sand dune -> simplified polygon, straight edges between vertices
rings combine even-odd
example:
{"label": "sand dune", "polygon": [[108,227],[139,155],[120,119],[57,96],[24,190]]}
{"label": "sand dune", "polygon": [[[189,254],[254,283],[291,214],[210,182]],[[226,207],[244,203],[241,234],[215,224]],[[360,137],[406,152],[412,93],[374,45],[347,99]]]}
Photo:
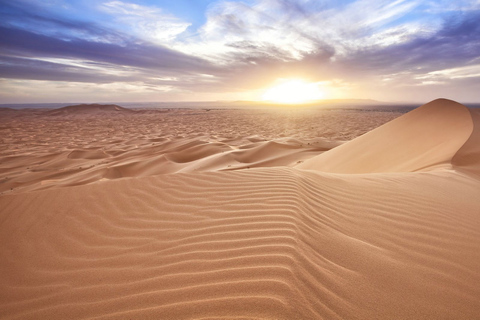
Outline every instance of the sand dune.
{"label": "sand dune", "polygon": [[136,111],[116,105],[88,104],[81,104],[79,105],[74,105],[52,110],[45,113],[53,116],[65,115],[84,114],[82,115],[89,114],[93,114],[97,115],[100,113],[132,113]]}
{"label": "sand dune", "polygon": [[5,107],[0,107],[0,113],[13,112],[17,111],[16,110],[11,108]]}
{"label": "sand dune", "polygon": [[81,149],[77,150],[73,150],[69,152],[67,158],[72,159],[99,159],[108,158],[106,157],[110,156],[103,151],[95,148],[90,149],[92,150],[83,150]]}
{"label": "sand dune", "polygon": [[[479,113],[447,100],[437,100],[403,116],[380,113],[341,113],[276,116],[277,126],[268,127],[259,112],[255,123],[246,111],[218,112],[177,111],[173,113],[138,115],[126,122],[120,117],[79,122],[79,129],[91,125],[82,137],[61,148],[42,135],[34,146],[20,148],[21,141],[8,140],[9,149],[2,150],[1,173],[14,176],[1,184],[17,183],[16,190],[4,192],[0,199],[0,319],[476,319],[480,313],[480,242]],[[359,134],[369,119],[378,126],[391,116],[396,120],[342,145],[342,138]],[[135,122],[119,135],[101,131],[99,123],[112,125]],[[182,129],[172,135],[158,134],[168,126],[169,130]],[[363,174],[328,173],[322,169],[348,171]],[[232,114],[244,127],[227,122]],[[26,122],[25,131],[38,133]],[[31,165],[32,172],[16,173]],[[323,127],[311,127],[321,118]],[[247,126],[258,127],[255,135]],[[391,147],[382,140],[391,141],[397,148]],[[14,134],[14,120],[8,124]],[[286,126],[278,128],[281,118]],[[216,119],[214,127],[205,126]],[[293,125],[286,118],[298,120]]]}
{"label": "sand dune", "polygon": [[398,112],[326,111],[292,110],[271,111],[259,110],[213,110],[209,112],[202,110],[141,110],[133,112],[91,112],[80,106],[81,113],[61,113],[51,117],[51,111],[17,111],[15,115],[0,118],[0,129],[2,129],[0,153],[0,193],[23,192],[91,183],[104,179],[114,179],[162,174],[243,169],[257,167],[292,166],[319,153],[337,146],[343,142],[366,132],[400,115]]}
{"label": "sand dune", "polygon": [[[456,155],[455,164],[460,165],[463,161],[460,154],[469,152],[470,147],[465,147],[461,153],[457,155],[458,150],[471,138],[474,127],[471,112],[464,106],[454,101],[443,99],[439,99],[429,103],[370,132],[337,148],[309,160],[299,166],[299,168],[320,170],[325,172],[344,173],[404,172],[410,172],[422,170],[430,170],[439,166],[451,167],[453,159]],[[472,155],[472,161],[478,164],[480,157]],[[469,142],[474,147],[475,141]]]}

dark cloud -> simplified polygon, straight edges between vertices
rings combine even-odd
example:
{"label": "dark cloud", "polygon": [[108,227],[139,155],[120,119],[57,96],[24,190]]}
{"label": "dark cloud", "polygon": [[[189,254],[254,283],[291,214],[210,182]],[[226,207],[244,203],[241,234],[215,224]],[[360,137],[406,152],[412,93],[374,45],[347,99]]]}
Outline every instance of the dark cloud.
{"label": "dark cloud", "polygon": [[13,55],[35,57],[39,56],[50,57],[80,59],[105,62],[112,64],[124,65],[142,68],[147,68],[173,70],[181,72],[197,72],[201,71],[205,72],[209,67],[207,62],[199,58],[194,57],[162,47],[153,45],[146,43],[129,43],[124,46],[109,43],[95,42],[76,38],[65,40],[55,38],[23,30],[0,27],[0,48],[1,52]]}
{"label": "dark cloud", "polygon": [[464,14],[452,16],[446,19],[442,28],[434,34],[428,36],[412,38],[412,40],[396,45],[392,45],[382,48],[372,48],[353,53],[344,59],[337,61],[341,64],[346,64],[352,68],[379,74],[387,74],[407,71],[417,73],[424,73],[432,71],[468,65],[480,57],[480,15],[480,11],[475,11]]}
{"label": "dark cloud", "polygon": [[472,38],[478,40],[480,36],[480,26],[479,22],[480,14],[480,10],[473,11],[463,14],[457,14],[447,18],[442,29],[440,30],[439,35],[444,37],[455,38],[460,37],[464,39],[466,38],[468,39]]}
{"label": "dark cloud", "polygon": [[67,66],[60,64],[50,64],[44,61],[34,61],[35,58],[58,58],[79,60],[120,69],[127,67],[139,69],[137,73],[143,73],[145,77],[175,74],[208,73],[217,70],[210,63],[203,59],[195,57],[135,38],[121,33],[117,31],[104,28],[94,23],[61,17],[57,17],[31,2],[21,1],[8,1],[0,0],[0,67],[1,77],[8,78],[43,80],[88,81],[95,82],[139,80],[137,78],[119,77],[107,75],[98,75],[99,71],[86,68]]}
{"label": "dark cloud", "polygon": [[16,1],[6,1],[0,0],[0,26],[30,31],[34,31],[35,33],[42,34],[64,38],[65,37],[70,37],[74,34],[81,35],[98,39],[102,39],[105,41],[113,41],[120,43],[127,39],[126,36],[113,30],[108,30],[104,28],[96,23],[89,21],[89,22],[72,19],[66,19],[62,17],[57,17],[40,6],[35,4],[35,2],[18,0]]}
{"label": "dark cloud", "polygon": [[[87,68],[43,61],[34,59],[18,58],[0,56],[0,75],[4,78],[9,78],[35,80],[61,81],[74,82],[83,82],[106,83],[112,82],[125,81],[126,77],[112,75],[103,73]],[[133,77],[128,77],[129,81],[133,80]]]}

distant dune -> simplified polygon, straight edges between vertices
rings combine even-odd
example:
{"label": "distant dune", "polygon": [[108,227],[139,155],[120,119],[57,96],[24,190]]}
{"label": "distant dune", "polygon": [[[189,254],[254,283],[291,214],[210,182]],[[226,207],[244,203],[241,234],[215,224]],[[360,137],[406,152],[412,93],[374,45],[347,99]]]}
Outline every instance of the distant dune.
{"label": "distant dune", "polygon": [[7,107],[0,107],[0,112],[13,112],[17,110]]}
{"label": "distant dune", "polygon": [[448,99],[438,99],[407,113],[348,110],[185,110],[130,112],[115,107],[70,106],[55,118],[44,112],[26,112],[21,116],[0,116],[1,138],[0,167],[0,319],[401,319],[478,319],[480,309],[480,113]]}
{"label": "distant dune", "polygon": [[81,104],[77,105],[68,106],[61,108],[53,110],[47,112],[47,114],[56,116],[59,115],[85,114],[111,113],[114,112],[118,113],[122,113],[135,112],[134,110],[129,109],[116,105],[112,104],[108,105],[96,104]]}

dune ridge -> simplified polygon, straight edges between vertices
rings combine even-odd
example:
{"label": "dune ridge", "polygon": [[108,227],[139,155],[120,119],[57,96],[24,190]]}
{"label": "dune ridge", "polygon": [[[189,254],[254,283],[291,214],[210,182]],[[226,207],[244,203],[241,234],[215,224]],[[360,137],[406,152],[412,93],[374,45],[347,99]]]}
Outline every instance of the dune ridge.
{"label": "dune ridge", "polygon": [[480,110],[470,109],[473,125],[472,133],[468,139],[465,143],[457,152],[452,159],[452,163],[455,168],[465,169],[478,175],[480,175]]}
{"label": "dune ridge", "polygon": [[[300,165],[299,168],[320,170],[325,172],[340,173],[407,172],[430,170],[440,167],[450,168],[454,162],[458,167],[462,162],[460,154],[469,153],[470,145],[457,155],[457,160],[453,160],[457,153],[472,135],[474,130],[473,115],[466,107],[454,101],[443,99],[437,99],[422,106],[337,148],[313,158]],[[480,158],[473,155],[472,161],[478,163]]]}
{"label": "dune ridge", "polygon": [[[304,126],[319,120],[301,116],[295,131],[285,117],[285,127],[293,134],[266,140],[265,135],[239,134],[242,127],[232,130],[224,114],[190,112],[168,118],[166,113],[140,127],[138,117],[133,128],[125,127],[126,136],[110,136],[87,122],[97,144],[90,141],[79,147],[81,138],[62,150],[46,140],[32,147],[37,162],[46,164],[32,169],[63,168],[73,161],[83,165],[95,163],[94,167],[72,172],[56,169],[46,173],[57,180],[44,180],[45,172],[15,176],[14,182],[27,185],[0,197],[0,319],[364,319],[476,319],[480,313],[480,223],[479,128],[480,113],[448,100],[436,100],[344,144],[339,138],[358,134],[368,118],[378,125],[372,114],[364,118],[349,113],[333,114],[337,121],[329,122],[322,138],[308,136]],[[32,154],[7,149],[1,163],[3,172],[14,173],[32,160]],[[165,127],[154,127],[160,120],[171,121],[186,134],[177,137],[157,133]],[[327,139],[332,129],[347,128],[335,141]],[[100,119],[100,124],[127,123],[120,117]],[[204,124],[217,118],[218,127],[207,135]],[[374,114],[383,120],[393,115]],[[242,113],[246,124],[250,114]],[[218,131],[223,122],[226,132]]]}

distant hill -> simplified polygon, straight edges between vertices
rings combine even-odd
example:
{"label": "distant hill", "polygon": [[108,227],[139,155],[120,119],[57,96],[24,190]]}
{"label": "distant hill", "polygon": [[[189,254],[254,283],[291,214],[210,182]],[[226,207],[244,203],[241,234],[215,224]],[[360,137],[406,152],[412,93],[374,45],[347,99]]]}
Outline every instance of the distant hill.
{"label": "distant hill", "polygon": [[129,109],[117,105],[111,104],[107,105],[97,104],[80,104],[76,105],[68,106],[61,108],[53,110],[47,112],[47,114],[52,115],[58,115],[81,114],[87,114],[108,113],[132,113],[136,111]]}
{"label": "distant hill", "polygon": [[7,107],[0,107],[0,112],[14,112],[17,110]]}

